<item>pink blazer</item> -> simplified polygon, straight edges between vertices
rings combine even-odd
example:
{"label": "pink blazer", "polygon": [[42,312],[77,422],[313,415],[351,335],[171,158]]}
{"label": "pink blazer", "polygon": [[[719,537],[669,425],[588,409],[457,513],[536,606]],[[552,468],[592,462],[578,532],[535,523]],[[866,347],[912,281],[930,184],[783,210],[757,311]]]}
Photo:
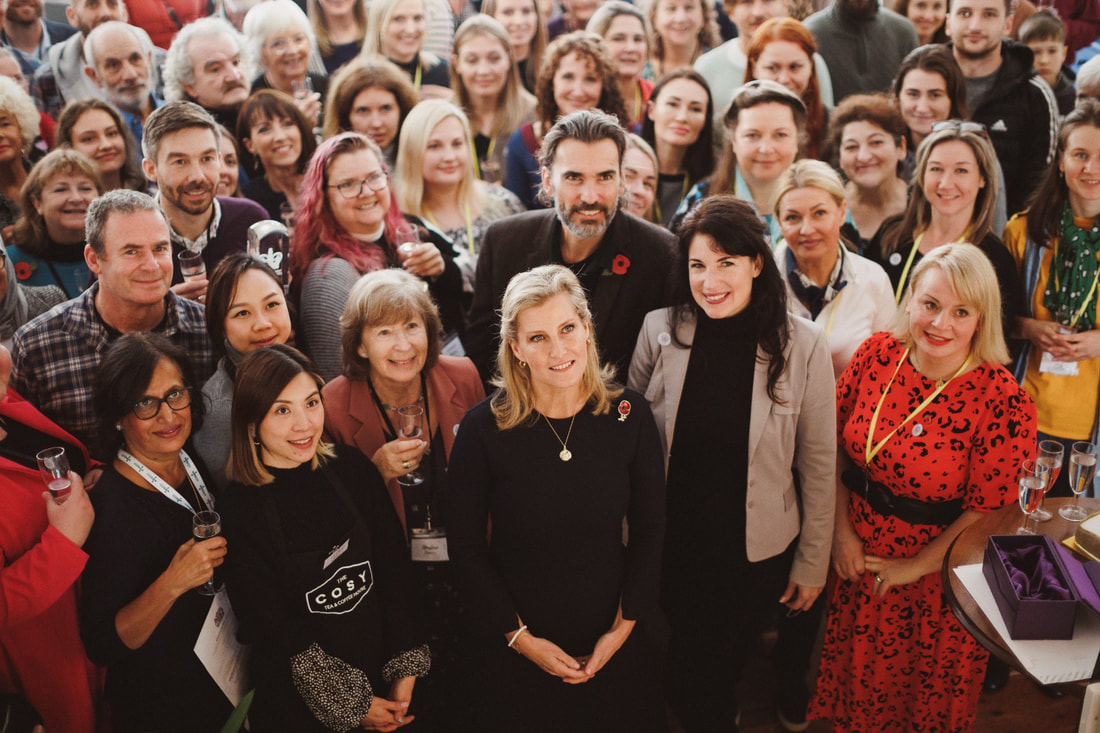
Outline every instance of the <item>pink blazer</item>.
{"label": "pink blazer", "polygon": [[[341,375],[324,386],[322,391],[325,402],[325,431],[334,442],[357,447],[369,460],[386,441],[381,418],[373,401],[366,381],[349,379]],[[483,387],[473,362],[465,357],[440,356],[439,363],[426,374],[431,413],[436,419],[443,438],[445,451],[448,458],[460,423],[466,412],[485,398]],[[387,487],[392,502],[404,528],[405,524],[403,498],[396,480],[391,480]]]}

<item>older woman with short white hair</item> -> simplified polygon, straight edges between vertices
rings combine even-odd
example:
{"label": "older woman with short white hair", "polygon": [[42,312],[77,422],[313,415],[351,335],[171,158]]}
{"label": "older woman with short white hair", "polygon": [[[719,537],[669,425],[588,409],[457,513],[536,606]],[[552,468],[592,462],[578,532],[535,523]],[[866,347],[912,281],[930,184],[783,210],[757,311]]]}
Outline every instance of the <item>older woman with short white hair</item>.
{"label": "older woman with short white hair", "polygon": [[310,56],[317,43],[311,25],[303,10],[292,0],[271,0],[257,5],[248,12],[243,24],[243,31],[248,41],[249,52],[256,61],[261,73],[252,81],[252,92],[262,89],[275,89],[291,96],[311,124],[318,125],[321,118],[321,102],[327,91],[328,77],[310,71]]}
{"label": "older woman with short white hair", "polygon": [[27,156],[38,133],[40,117],[34,102],[17,82],[7,77],[0,77],[0,121],[8,124],[0,124],[0,139],[5,144],[0,147],[0,234],[8,229],[4,239],[10,239],[10,228],[21,213],[18,203],[20,191],[28,175],[30,165]]}

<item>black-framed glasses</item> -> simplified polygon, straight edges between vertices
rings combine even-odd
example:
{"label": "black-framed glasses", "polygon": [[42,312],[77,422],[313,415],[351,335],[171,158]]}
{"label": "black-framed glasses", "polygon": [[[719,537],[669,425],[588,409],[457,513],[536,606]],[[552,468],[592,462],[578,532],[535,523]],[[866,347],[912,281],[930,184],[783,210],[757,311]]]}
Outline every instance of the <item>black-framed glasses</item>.
{"label": "black-framed glasses", "polygon": [[161,398],[150,396],[143,397],[131,406],[131,411],[135,417],[141,420],[149,420],[153,418],[159,413],[162,404],[166,404],[174,411],[178,411],[190,406],[192,400],[190,387],[182,387],[169,392]]}
{"label": "black-framed glasses", "polygon": [[352,199],[357,197],[362,194],[364,186],[368,186],[372,191],[377,192],[384,190],[388,185],[388,179],[385,173],[381,171],[376,171],[363,179],[344,181],[338,184],[328,186],[328,188],[335,188],[344,199]]}
{"label": "black-framed glasses", "polygon": [[973,133],[985,136],[988,136],[988,132],[987,127],[983,124],[975,122],[958,120],[946,120],[933,123],[931,127],[931,132],[937,132],[945,130],[957,130],[963,133]]}

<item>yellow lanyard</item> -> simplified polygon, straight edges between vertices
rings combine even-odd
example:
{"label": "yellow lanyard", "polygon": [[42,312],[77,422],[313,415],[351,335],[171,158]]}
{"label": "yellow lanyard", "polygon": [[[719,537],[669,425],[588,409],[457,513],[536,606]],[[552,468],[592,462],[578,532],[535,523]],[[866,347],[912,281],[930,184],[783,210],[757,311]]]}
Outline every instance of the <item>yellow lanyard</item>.
{"label": "yellow lanyard", "polygon": [[[659,196],[660,192],[658,187],[658,194],[654,199],[654,205],[657,223],[663,225],[664,221],[660,205]],[[682,192],[679,200],[682,202],[688,193],[689,187],[689,178],[687,173],[685,172],[683,176],[683,181]]]}
{"label": "yellow lanyard", "polygon": [[[472,228],[472,220],[469,207],[467,204],[464,208],[465,225],[467,236],[467,246],[471,256],[476,256],[477,252],[475,246]],[[429,222],[438,229],[443,229],[435,219],[431,211],[425,208],[424,213]]]}
{"label": "yellow lanyard", "polygon": [[[923,237],[924,232],[920,232],[915,239],[899,280],[895,293],[895,303],[900,304],[901,299],[908,277],[911,268]],[[958,241],[962,242],[969,241],[971,233],[969,227]]]}
{"label": "yellow lanyard", "polygon": [[418,61],[413,80],[413,85],[415,90],[419,92],[421,87],[422,81],[422,65]]}
{"label": "yellow lanyard", "polygon": [[[1075,328],[1079,320],[1091,302],[1097,290],[1100,279],[1100,268],[1095,275],[1087,297],[1071,322],[1068,326],[1070,329]],[[1054,269],[1053,265],[1058,255],[1058,250],[1059,240],[1055,239],[1051,261],[1051,268],[1055,291],[1059,291],[1061,288],[1057,277],[1057,273]]]}
{"label": "yellow lanyard", "polygon": [[[473,139],[469,139],[469,148],[471,152],[472,161],[476,178],[483,181],[480,162]],[[492,159],[496,142],[496,138],[491,138],[489,144],[485,161],[489,161]]]}
{"label": "yellow lanyard", "polygon": [[902,428],[912,420],[934,401],[952,380],[964,372],[969,366],[972,360],[970,354],[950,379],[940,382],[936,390],[928,397],[897,426],[872,448],[872,440],[879,415],[885,399],[901,366],[905,361],[911,350],[907,347],[901,357],[890,379],[884,389],[871,418],[865,448],[865,461],[867,468],[886,443]]}
{"label": "yellow lanyard", "polygon": [[633,121],[637,122],[641,119],[642,111],[642,98],[640,87],[640,83],[636,79],[634,89],[634,106]]}
{"label": "yellow lanyard", "polygon": [[837,309],[837,305],[842,297],[844,291],[839,291],[831,303],[832,307],[825,329],[826,340],[828,340],[833,324]]}

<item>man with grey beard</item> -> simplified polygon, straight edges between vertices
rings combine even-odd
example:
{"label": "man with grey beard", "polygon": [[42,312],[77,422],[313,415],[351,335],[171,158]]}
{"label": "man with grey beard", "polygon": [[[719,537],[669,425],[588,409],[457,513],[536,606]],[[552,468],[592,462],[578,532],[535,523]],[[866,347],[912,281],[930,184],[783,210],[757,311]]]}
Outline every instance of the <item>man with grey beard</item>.
{"label": "man with grey beard", "polygon": [[499,310],[505,289],[514,275],[539,265],[560,264],[573,270],[587,293],[593,315],[602,362],[613,365],[621,382],[625,383],[626,372],[645,314],[671,303],[670,284],[674,258],[675,239],[669,232],[619,210],[625,190],[620,169],[627,138],[616,118],[598,111],[582,111],[561,118],[545,136],[540,151],[542,190],[540,194],[552,209],[528,212],[499,220],[487,229],[478,257],[473,300],[465,341],[467,352],[486,382],[494,375],[499,338]]}

